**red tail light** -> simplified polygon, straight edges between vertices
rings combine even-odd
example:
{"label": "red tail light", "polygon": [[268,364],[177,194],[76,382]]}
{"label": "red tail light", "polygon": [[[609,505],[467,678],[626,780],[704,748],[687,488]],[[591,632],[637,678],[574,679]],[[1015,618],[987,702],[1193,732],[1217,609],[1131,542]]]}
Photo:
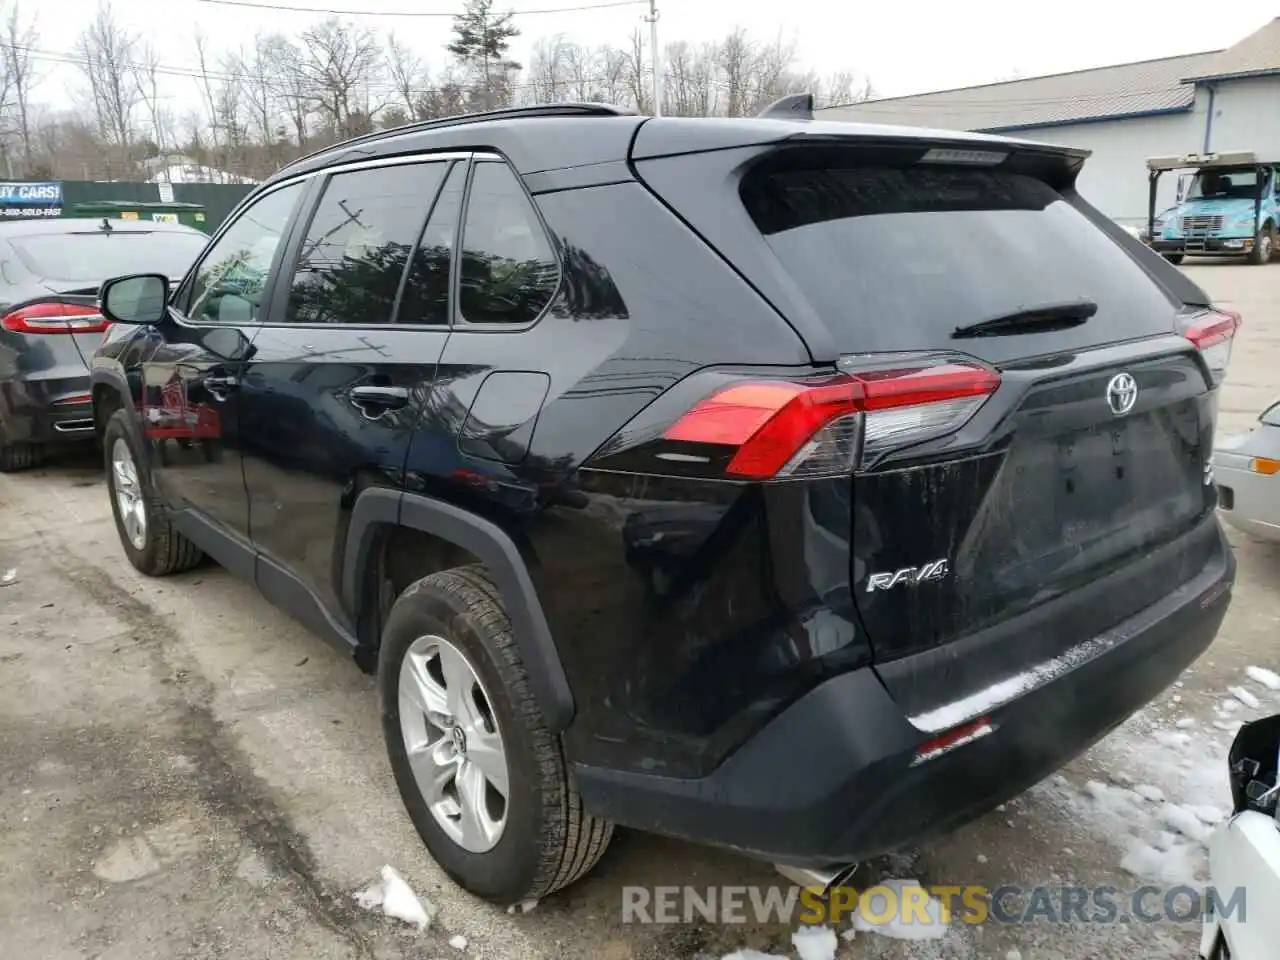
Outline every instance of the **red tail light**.
{"label": "red tail light", "polygon": [[1203,356],[1213,375],[1215,384],[1221,383],[1227,371],[1235,335],[1242,322],[1241,314],[1230,311],[1213,309],[1194,316],[1182,334],[1193,343]]}
{"label": "red tail light", "polygon": [[869,369],[836,374],[820,380],[760,380],[732,384],[703,399],[663,432],[664,440],[737,447],[725,470],[730,476],[757,480],[844,474],[888,450],[950,433],[964,424],[1001,382],[997,372],[968,361],[939,360],[890,369]]}
{"label": "red tail light", "polygon": [[54,302],[42,302],[27,305],[12,311],[0,318],[0,326],[11,332],[34,334],[60,334],[105,332],[109,324],[95,306]]}

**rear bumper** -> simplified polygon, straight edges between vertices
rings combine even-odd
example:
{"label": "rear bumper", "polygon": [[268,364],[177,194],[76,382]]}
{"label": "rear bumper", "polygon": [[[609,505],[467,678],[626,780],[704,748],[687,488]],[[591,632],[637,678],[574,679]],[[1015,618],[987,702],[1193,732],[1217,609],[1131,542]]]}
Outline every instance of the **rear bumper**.
{"label": "rear bumper", "polygon": [[81,377],[0,381],[0,427],[6,442],[22,442],[42,445],[92,439],[94,434],[89,378],[87,372]]}
{"label": "rear bumper", "polygon": [[995,726],[994,732],[934,759],[913,765],[917,750],[931,736],[911,723],[870,667],[827,680],[794,703],[703,779],[679,779],[575,766],[579,790],[589,811],[623,825],[730,848],[779,863],[821,868],[864,860],[953,830],[1039,782],[1093,744],[1171,684],[1211,644],[1228,606],[1236,563],[1224,536],[1214,525],[1220,545],[1202,571],[1172,593],[1096,638],[1084,638],[1065,670],[1049,671],[1011,700],[986,705],[978,712]]}

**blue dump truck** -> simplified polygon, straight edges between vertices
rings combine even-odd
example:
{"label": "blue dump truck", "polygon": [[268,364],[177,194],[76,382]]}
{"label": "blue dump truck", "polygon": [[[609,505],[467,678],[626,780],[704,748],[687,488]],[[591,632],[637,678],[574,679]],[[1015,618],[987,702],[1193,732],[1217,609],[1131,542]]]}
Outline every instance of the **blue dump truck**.
{"label": "blue dump truck", "polygon": [[[1244,257],[1253,265],[1267,264],[1275,253],[1278,236],[1280,197],[1277,193],[1280,161],[1260,160],[1249,150],[1148,159],[1149,197],[1146,239],[1149,245],[1176,265],[1186,256]],[[1157,185],[1162,174],[1181,170],[1176,205],[1156,215]]]}

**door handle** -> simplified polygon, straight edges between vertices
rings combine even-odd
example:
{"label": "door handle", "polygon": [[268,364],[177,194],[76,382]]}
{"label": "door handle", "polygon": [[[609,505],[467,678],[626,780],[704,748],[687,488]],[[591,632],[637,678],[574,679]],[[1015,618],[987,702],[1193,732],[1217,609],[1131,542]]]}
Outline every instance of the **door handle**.
{"label": "door handle", "polygon": [[238,389],[239,381],[237,377],[230,375],[212,375],[199,378],[197,382],[206,392],[216,400],[223,401],[230,392]]}
{"label": "door handle", "polygon": [[364,385],[352,388],[349,395],[351,403],[358,408],[363,416],[368,419],[376,419],[389,411],[405,407],[409,401],[409,392],[407,388],[395,386]]}

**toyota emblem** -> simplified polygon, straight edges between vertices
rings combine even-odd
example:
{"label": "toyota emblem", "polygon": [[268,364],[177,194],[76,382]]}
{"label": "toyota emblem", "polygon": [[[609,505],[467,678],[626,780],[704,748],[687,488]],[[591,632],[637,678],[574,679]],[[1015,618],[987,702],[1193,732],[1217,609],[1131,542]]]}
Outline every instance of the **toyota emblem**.
{"label": "toyota emblem", "polygon": [[1130,412],[1135,405],[1138,393],[1138,389],[1135,379],[1128,373],[1121,373],[1113,377],[1108,384],[1106,394],[1108,403],[1113,414],[1117,416],[1122,416]]}

